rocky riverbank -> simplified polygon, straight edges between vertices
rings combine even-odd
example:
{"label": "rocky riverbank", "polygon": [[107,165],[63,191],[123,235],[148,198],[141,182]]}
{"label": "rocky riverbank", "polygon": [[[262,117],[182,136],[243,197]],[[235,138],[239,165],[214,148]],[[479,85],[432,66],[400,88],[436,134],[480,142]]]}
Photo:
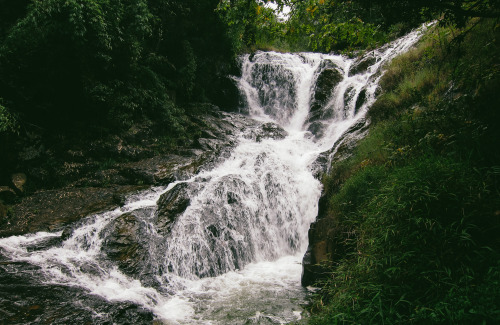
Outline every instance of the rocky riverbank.
{"label": "rocky riverbank", "polygon": [[0,188],[0,237],[43,231],[59,230],[89,214],[111,209],[122,205],[126,196],[151,186],[166,185],[173,181],[185,179],[195,174],[203,167],[215,164],[224,151],[228,151],[235,143],[237,134],[244,129],[256,122],[242,115],[220,112],[215,107],[212,111],[197,118],[196,122],[200,131],[187,146],[173,148],[165,144],[163,139],[154,134],[151,123],[136,125],[121,134],[108,135],[88,142],[80,141],[73,145],[62,144],[51,148],[46,147],[40,138],[35,138],[33,143],[18,151],[20,172],[12,174],[12,182],[5,182]]}

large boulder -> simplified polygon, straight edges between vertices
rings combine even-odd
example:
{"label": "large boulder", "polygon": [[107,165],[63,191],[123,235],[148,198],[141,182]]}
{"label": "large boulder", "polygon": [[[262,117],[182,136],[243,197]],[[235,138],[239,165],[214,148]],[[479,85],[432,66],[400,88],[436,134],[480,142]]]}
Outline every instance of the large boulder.
{"label": "large boulder", "polygon": [[[101,250],[113,261],[118,264],[120,270],[129,275],[137,275],[144,265],[147,254],[147,247],[143,241],[144,233],[141,222],[138,217],[131,213],[126,213],[113,220],[107,227],[105,231],[105,239]],[[139,213],[148,213],[145,211],[140,211]]]}
{"label": "large boulder", "polygon": [[11,176],[11,180],[13,185],[18,192],[23,193],[25,192],[24,185],[26,184],[27,180],[27,176],[23,173],[16,173]]}
{"label": "large boulder", "polygon": [[325,105],[326,105],[329,99],[330,99],[335,88],[343,79],[343,75],[342,71],[331,62],[326,60],[319,68],[323,70],[319,73],[311,100],[311,106],[310,110],[309,121],[312,122],[321,118],[324,114]]}
{"label": "large boulder", "polygon": [[9,218],[9,225],[3,225],[0,229],[0,237],[16,235],[41,231],[52,231],[61,230],[68,225],[82,218],[91,214],[116,208],[120,205],[119,197],[144,189],[144,186],[112,186],[114,187],[100,188],[89,187],[85,188],[65,188],[54,190],[37,191],[29,196],[22,198],[21,202],[11,206],[12,215]]}
{"label": "large boulder", "polygon": [[369,54],[369,55],[356,59],[350,67],[348,75],[351,76],[358,74],[365,73],[368,69],[371,66],[377,62],[377,58],[373,54]]}
{"label": "large boulder", "polygon": [[165,233],[169,231],[171,226],[176,219],[186,210],[190,203],[190,197],[194,196],[198,189],[197,183],[179,183],[161,196],[157,203],[157,209],[155,223],[159,233]]}
{"label": "large boulder", "polygon": [[329,218],[326,218],[315,221],[311,226],[309,232],[309,245],[302,262],[303,268],[301,282],[303,286],[309,286],[314,285],[328,273],[328,267],[331,263],[333,255],[338,255],[339,248],[334,239],[336,238],[339,231],[335,226],[335,220]]}
{"label": "large boulder", "polygon": [[265,139],[273,139],[277,140],[279,139],[283,139],[289,134],[283,128],[276,124],[271,122],[269,122],[261,125],[257,128],[250,131],[245,137],[260,142]]}

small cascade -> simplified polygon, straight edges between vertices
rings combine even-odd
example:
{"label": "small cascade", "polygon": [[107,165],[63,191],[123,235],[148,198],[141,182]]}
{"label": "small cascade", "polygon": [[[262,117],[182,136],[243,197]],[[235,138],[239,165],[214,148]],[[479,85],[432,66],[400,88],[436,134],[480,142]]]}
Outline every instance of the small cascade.
{"label": "small cascade", "polygon": [[[140,313],[150,314],[134,321],[148,323],[151,316],[167,324],[281,324],[300,319],[301,307],[307,293],[300,285],[301,260],[306,250],[308,230],[316,215],[322,185],[313,175],[314,163],[321,154],[332,150],[349,128],[364,121],[365,114],[374,100],[382,66],[395,56],[409,49],[420,37],[422,31],[416,31],[396,41],[356,59],[335,55],[312,53],[285,54],[272,52],[259,52],[241,57],[242,71],[238,84],[246,105],[241,109],[260,122],[240,132],[237,144],[218,165],[206,169],[190,179],[151,189],[128,198],[125,205],[115,210],[89,216],[73,226],[73,233],[62,237],[62,231],[52,233],[44,232],[0,239],[0,257],[10,265],[4,272],[26,276],[42,286],[66,287],[79,290],[72,304],[88,306],[88,296],[97,297],[99,307],[89,307],[92,323],[106,323],[108,310],[122,310],[125,303],[138,306]],[[35,272],[28,266],[36,266]]]}

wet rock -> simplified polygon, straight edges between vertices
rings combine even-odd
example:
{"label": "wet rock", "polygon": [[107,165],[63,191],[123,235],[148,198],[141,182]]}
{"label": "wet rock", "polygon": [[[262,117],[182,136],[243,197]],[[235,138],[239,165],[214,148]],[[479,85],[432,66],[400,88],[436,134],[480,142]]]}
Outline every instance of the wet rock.
{"label": "wet rock", "polygon": [[355,90],[353,86],[349,86],[344,93],[344,109],[346,109],[348,108],[350,103],[353,99],[355,95]]}
{"label": "wet rock", "polygon": [[10,202],[16,197],[16,193],[14,190],[7,186],[0,186],[0,200],[4,201],[5,202]]}
{"label": "wet rock", "polygon": [[331,152],[327,151],[320,154],[317,159],[313,162],[312,166],[312,170],[313,176],[317,179],[321,179],[322,175],[324,174],[326,170],[330,160],[330,156]]}
{"label": "wet rock", "polygon": [[333,220],[322,219],[312,223],[309,232],[309,239],[310,243],[302,262],[303,268],[301,282],[303,286],[309,286],[314,285],[328,274],[328,267],[331,263],[330,257],[335,250],[332,244],[334,243],[331,237],[337,233]]}
{"label": "wet rock", "polygon": [[34,243],[32,243],[28,246],[26,248],[28,252],[35,251],[46,250],[52,247],[58,246],[62,243],[62,238],[58,236],[53,236],[55,237],[51,237],[45,238]]}
{"label": "wet rock", "polygon": [[15,188],[15,190],[16,190],[21,193],[24,193],[24,185],[25,185],[27,180],[27,176],[23,173],[16,173],[11,176],[12,185],[13,184]]}
{"label": "wet rock", "polygon": [[314,122],[313,122],[309,125],[308,130],[310,132],[317,138],[319,138],[323,137],[324,133],[325,125],[320,121],[316,121]]}
{"label": "wet rock", "polygon": [[61,239],[64,240],[65,240],[71,237],[74,231],[74,229],[70,226],[69,226],[65,228],[64,229],[61,235]]}
{"label": "wet rock", "polygon": [[84,188],[64,188],[56,190],[49,190],[39,191],[29,196],[22,199],[21,202],[12,206],[12,215],[9,220],[10,224],[0,228],[0,237],[3,237],[41,231],[54,231],[59,230],[71,223],[91,214],[112,209],[118,207],[113,197],[121,194],[137,192],[145,187],[143,186],[113,186],[105,188],[96,188],[92,187]]}
{"label": "wet rock", "polygon": [[377,59],[374,54],[369,54],[369,55],[362,57],[358,58],[352,65],[349,71],[348,75],[351,76],[358,74],[365,73],[368,69],[371,66],[377,62]]}
{"label": "wet rock", "polygon": [[1,280],[0,300],[2,304],[0,315],[0,324],[121,324],[152,325],[155,317],[153,313],[131,302],[115,301],[109,301],[82,288],[62,285],[56,286],[38,281],[36,276],[32,274],[39,271],[29,263],[15,265],[22,271],[7,272],[0,268]]}
{"label": "wet rock", "polygon": [[360,139],[364,137],[368,131],[369,123],[366,119],[361,119],[349,128],[337,141],[330,150],[326,151],[319,155],[317,159],[313,163],[313,173],[316,178],[320,179],[322,174],[329,171],[330,166],[351,156],[353,153],[354,148]]}
{"label": "wet rock", "polygon": [[161,196],[157,203],[157,214],[155,223],[160,233],[168,232],[172,224],[186,209],[190,203],[190,199],[197,191],[197,185],[193,183],[179,183]]}
{"label": "wet rock", "polygon": [[285,138],[287,136],[287,132],[282,128],[276,124],[272,123],[266,123],[261,126],[262,133],[259,134],[257,138],[257,142],[264,138],[281,139]]}
{"label": "wet rock", "polygon": [[361,90],[357,98],[355,106],[355,115],[358,111],[366,101],[367,99],[366,88],[365,88]]}
{"label": "wet rock", "polygon": [[288,134],[283,128],[276,124],[271,122],[261,124],[258,128],[252,129],[244,136],[248,139],[252,139],[258,142],[260,142],[265,139],[273,139],[277,140],[280,139],[284,139]]}
{"label": "wet rock", "polygon": [[129,163],[125,164],[120,167],[119,174],[128,180],[128,182],[137,184],[160,185],[166,185],[180,177],[185,176],[189,176],[190,172],[197,172],[196,168],[190,171],[186,167],[191,166],[196,158],[194,157],[185,157],[174,155],[164,155],[142,160],[138,162]]}
{"label": "wet rock", "polygon": [[215,151],[219,149],[224,145],[224,141],[222,140],[210,138],[200,138],[195,141],[195,145],[199,148],[205,151],[212,150],[210,151]]}
{"label": "wet rock", "polygon": [[127,213],[120,216],[111,222],[105,231],[106,235],[102,248],[103,252],[112,260],[117,263],[120,269],[125,273],[131,275],[137,275],[147,254],[146,248],[141,243],[141,222],[136,216],[130,213]]}
{"label": "wet rock", "polygon": [[[309,239],[308,247],[305,255],[303,259],[303,268],[301,281],[303,286],[308,286],[313,285],[325,277],[328,273],[329,264],[342,257],[345,252],[343,244],[336,241],[343,229],[339,229],[335,217],[331,212],[327,214],[327,203],[330,197],[323,192],[318,204],[318,214],[315,222],[311,224],[308,235]],[[328,171],[329,166],[345,159],[352,155],[353,150],[359,140],[365,136],[368,130],[368,121],[362,119],[346,131],[335,144],[332,149],[321,154],[313,164],[313,168],[315,177],[320,178],[324,173]]]}
{"label": "wet rock", "polygon": [[[59,139],[56,146],[50,152],[43,147],[40,139],[35,139],[36,147],[32,154],[26,153],[25,159],[32,159],[24,170],[29,177],[30,189],[61,185],[58,189],[38,190],[21,199],[12,187],[4,186],[0,187],[0,200],[6,203],[14,203],[9,220],[0,226],[0,237],[24,234],[30,232],[60,230],[68,225],[90,214],[114,208],[125,203],[125,194],[150,185],[166,185],[174,181],[187,179],[198,172],[202,168],[209,168],[227,157],[237,142],[236,137],[243,130],[257,126],[259,123],[242,115],[222,112],[213,107],[207,108],[206,115],[198,115],[192,119],[204,132],[200,135],[204,138],[214,140],[213,148],[188,148],[176,150],[175,155],[162,148],[161,141],[154,138],[149,123],[135,125],[122,134],[106,136],[92,140],[88,143],[74,141],[75,139]],[[155,155],[146,158],[137,152],[130,154],[126,150],[133,147],[143,147]],[[279,136],[279,131],[267,130],[275,136]],[[26,192],[26,183],[21,187]],[[50,157],[50,164],[46,162]]]}
{"label": "wet rock", "polygon": [[240,200],[239,196],[235,193],[231,192],[227,192],[227,203],[230,204],[238,203]]}
{"label": "wet rock", "polygon": [[211,225],[207,227],[207,230],[211,233],[213,237],[219,237],[220,235],[220,231],[215,225]]}
{"label": "wet rock", "polygon": [[343,78],[343,74],[339,69],[332,66],[328,66],[319,74],[314,91],[311,100],[311,105],[309,117],[309,121],[312,122],[316,120],[321,118],[324,113],[325,106],[330,98],[336,86],[341,82]]}

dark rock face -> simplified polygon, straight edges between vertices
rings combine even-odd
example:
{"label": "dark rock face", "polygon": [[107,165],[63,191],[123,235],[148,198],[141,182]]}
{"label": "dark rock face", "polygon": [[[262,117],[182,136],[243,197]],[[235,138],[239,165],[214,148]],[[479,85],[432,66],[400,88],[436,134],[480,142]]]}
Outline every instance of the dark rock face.
{"label": "dark rock face", "polygon": [[[341,256],[343,252],[342,245],[336,243],[335,239],[341,230],[336,227],[336,223],[334,219],[330,218],[322,218],[311,224],[309,232],[309,245],[303,260],[303,269],[301,281],[303,286],[308,286],[313,285],[326,276],[328,272],[328,267],[332,261]],[[318,212],[323,214],[323,211]]]}
{"label": "dark rock face", "polygon": [[[167,152],[161,148],[161,142],[155,138],[147,124],[134,126],[119,136],[93,141],[84,147],[72,147],[59,155],[64,161],[63,165],[51,171],[40,167],[31,167],[26,171],[30,184],[39,184],[50,174],[57,179],[65,179],[68,183],[55,189],[39,189],[34,192],[27,190],[21,194],[21,190],[6,186],[0,186],[0,198],[10,212],[0,219],[0,237],[43,231],[53,231],[65,229],[71,223],[91,214],[115,208],[124,204],[126,195],[146,188],[150,185],[166,185],[177,180],[184,180],[199,172],[201,168],[209,168],[228,156],[236,143],[236,136],[242,131],[258,123],[242,115],[221,112],[215,107],[207,107],[207,114],[196,116],[196,124],[203,127],[198,142],[207,144],[179,149],[174,153]],[[24,159],[30,159],[33,166],[39,166],[44,159],[50,159],[54,153],[49,152],[41,145],[37,145],[39,155],[29,155]],[[270,127],[269,133],[279,137],[279,130]],[[97,157],[109,157],[107,161],[96,161]],[[27,179],[22,175],[18,175],[21,182]]]}
{"label": "dark rock face", "polygon": [[369,67],[377,62],[377,61],[376,57],[372,54],[369,55],[364,57],[359,58],[354,62],[349,70],[349,76],[353,76],[354,75],[363,73],[367,71]]}
{"label": "dark rock face", "polygon": [[341,82],[343,78],[343,74],[340,69],[335,66],[332,62],[325,61],[319,69],[322,69],[318,77],[314,91],[314,93],[311,99],[311,105],[309,117],[309,122],[313,122],[321,118],[325,117],[325,106],[330,98],[335,87]]}
{"label": "dark rock face", "polygon": [[[367,100],[366,88],[363,88],[356,99],[355,106],[355,115]],[[344,106],[346,109],[353,100],[356,94],[355,90],[351,87],[347,89],[346,90],[344,94]]]}
{"label": "dark rock face", "polygon": [[[313,285],[326,276],[328,271],[328,266],[337,259],[342,257],[344,253],[344,248],[342,243],[337,242],[338,234],[345,230],[338,228],[335,216],[327,213],[327,203],[330,198],[329,193],[322,193],[318,206],[318,215],[316,221],[310,225],[309,233],[309,242],[307,251],[303,259],[302,285],[307,286]],[[333,163],[344,160],[352,155],[353,149],[359,140],[364,137],[368,129],[368,122],[365,120],[361,120],[344,133],[331,150],[326,152],[319,156],[313,164],[313,168],[315,177],[320,178],[325,173],[329,171],[324,167],[329,166]]]}
{"label": "dark rock face", "polygon": [[239,90],[236,84],[236,82],[228,77],[224,76],[225,77],[219,77],[218,80],[219,85],[211,88],[213,89],[213,93],[209,95],[214,103],[219,107],[225,111],[233,111],[239,106],[240,96]]}
{"label": "dark rock face", "polygon": [[244,137],[249,139],[253,139],[258,142],[260,142],[265,139],[284,139],[288,134],[284,129],[275,123],[270,122],[268,123],[262,124],[259,128],[251,130],[251,132]]}
{"label": "dark rock face", "polygon": [[317,121],[313,122],[309,125],[308,130],[310,132],[315,136],[318,138],[320,138],[322,137],[324,133],[325,125],[320,121]]}
{"label": "dark rock face", "polygon": [[27,176],[23,173],[16,173],[11,176],[11,180],[14,187],[18,192],[23,193],[24,191],[24,185],[26,184],[27,180]]}
{"label": "dark rock face", "polygon": [[147,247],[142,243],[141,236],[145,232],[141,229],[142,225],[138,218],[133,213],[128,213],[120,216],[111,222],[108,226],[106,230],[107,235],[104,243],[102,249],[107,256],[113,261],[117,263],[120,269],[127,274],[139,274],[141,265],[144,265],[144,260],[147,255]]}
{"label": "dark rock face", "polygon": [[182,214],[190,204],[190,199],[197,191],[196,184],[190,183],[179,183],[167,192],[162,195],[158,201],[157,215],[155,221],[158,231],[162,233],[168,232],[172,224],[178,216]]}
{"label": "dark rock face", "polygon": [[188,158],[175,155],[163,155],[142,160],[138,162],[128,163],[121,165],[118,170],[118,174],[123,177],[131,183],[154,185],[165,185],[175,180],[180,174],[179,168],[182,166],[189,166],[197,157],[192,157]]}
{"label": "dark rock face", "polygon": [[0,237],[4,237],[8,236],[41,231],[53,231],[60,230],[67,225],[80,219],[88,215],[118,207],[116,200],[116,196],[123,195],[138,191],[145,188],[144,186],[113,186],[115,187],[99,188],[92,187],[84,188],[66,188],[55,190],[38,191],[32,195],[23,198],[20,203],[11,207],[12,212],[12,216],[6,219],[0,220]]}
{"label": "dark rock face", "polygon": [[0,220],[6,217],[7,217],[7,209],[0,200]]}
{"label": "dark rock face", "polygon": [[356,101],[355,108],[355,112],[356,114],[363,105],[366,102],[367,98],[366,89],[362,89],[360,92]]}

